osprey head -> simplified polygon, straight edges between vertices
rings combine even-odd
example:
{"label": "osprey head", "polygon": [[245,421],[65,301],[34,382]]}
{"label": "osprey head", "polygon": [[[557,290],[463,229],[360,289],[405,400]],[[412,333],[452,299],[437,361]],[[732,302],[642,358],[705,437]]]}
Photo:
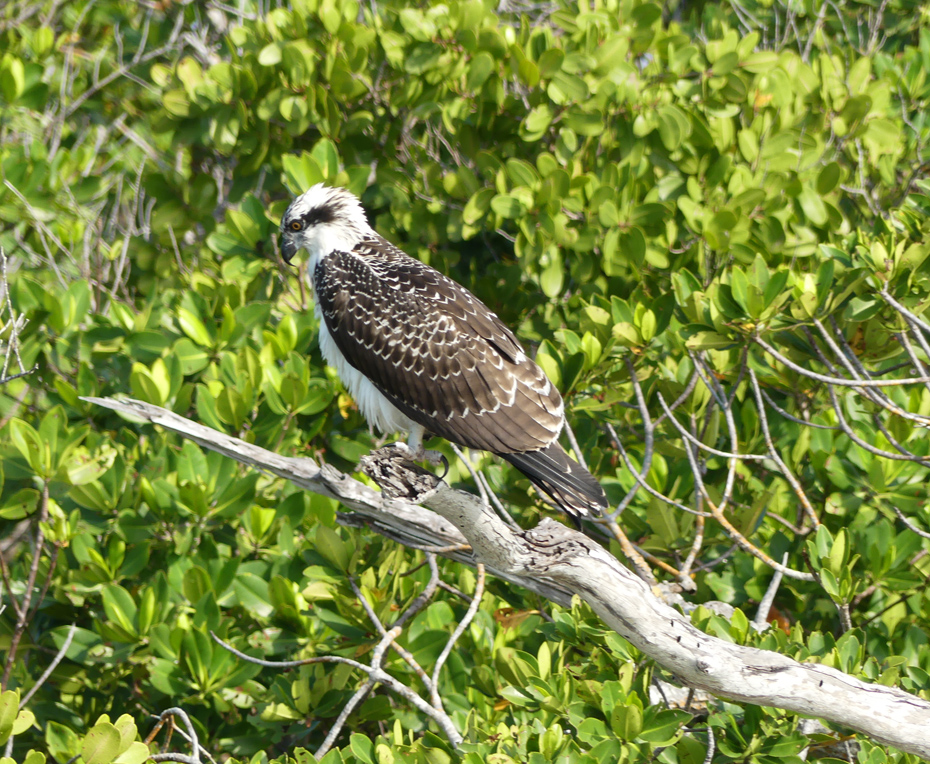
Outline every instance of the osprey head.
{"label": "osprey head", "polygon": [[281,250],[284,258],[289,264],[299,249],[306,249],[314,260],[335,250],[349,250],[359,241],[372,233],[359,199],[346,189],[325,186],[321,183],[315,185],[294,200],[285,212],[281,222]]}

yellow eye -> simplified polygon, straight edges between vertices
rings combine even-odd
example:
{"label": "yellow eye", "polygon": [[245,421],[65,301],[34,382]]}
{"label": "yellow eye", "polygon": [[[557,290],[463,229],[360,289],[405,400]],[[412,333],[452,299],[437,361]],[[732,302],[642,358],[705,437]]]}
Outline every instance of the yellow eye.
{"label": "yellow eye", "polygon": [[290,224],[290,228],[294,231],[300,231],[302,228],[302,224],[298,221],[294,221]]}

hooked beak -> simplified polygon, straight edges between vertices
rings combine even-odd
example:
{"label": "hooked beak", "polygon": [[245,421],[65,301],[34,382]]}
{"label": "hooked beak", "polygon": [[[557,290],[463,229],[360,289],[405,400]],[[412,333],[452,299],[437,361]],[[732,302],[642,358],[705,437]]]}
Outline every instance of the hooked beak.
{"label": "hooked beak", "polygon": [[291,236],[287,233],[282,233],[280,245],[282,255],[286,263],[290,264],[297,252],[299,248]]}

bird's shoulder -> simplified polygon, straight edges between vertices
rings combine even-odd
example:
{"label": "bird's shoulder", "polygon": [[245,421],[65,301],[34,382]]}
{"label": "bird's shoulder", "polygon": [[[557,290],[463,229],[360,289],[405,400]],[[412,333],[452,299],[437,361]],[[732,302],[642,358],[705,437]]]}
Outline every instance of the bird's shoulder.
{"label": "bird's shoulder", "polygon": [[557,437],[563,422],[562,398],[540,368],[523,351],[515,336],[490,309],[462,286],[378,237],[363,240],[349,251],[331,253],[316,265],[317,297],[330,334],[348,363],[371,381],[402,413],[437,435],[468,446],[503,453],[522,452],[548,446]]}
{"label": "bird's shoulder", "polygon": [[330,316],[336,318],[335,312],[350,311],[357,314],[362,310],[369,314],[396,313],[416,316],[418,325],[424,330],[454,326],[461,339],[472,337],[491,343],[503,355],[512,361],[525,356],[517,338],[496,314],[466,288],[437,270],[406,253],[380,236],[362,238],[350,251],[337,251],[319,261],[315,278],[318,290],[329,294]]}

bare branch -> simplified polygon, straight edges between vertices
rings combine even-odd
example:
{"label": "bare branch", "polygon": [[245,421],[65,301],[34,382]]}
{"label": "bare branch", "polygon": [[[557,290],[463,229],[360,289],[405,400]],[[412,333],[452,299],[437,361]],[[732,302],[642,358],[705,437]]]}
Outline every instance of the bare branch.
{"label": "bare branch", "polygon": [[477,565],[477,578],[474,595],[465,615],[456,627],[436,661],[432,676],[431,699],[432,704],[438,708],[442,708],[442,702],[438,692],[439,676],[442,668],[456,643],[475,617],[483,595],[485,580],[485,567],[480,561]]}
{"label": "bare branch", "polygon": [[698,631],[686,617],[654,597],[649,586],[621,564],[614,556],[580,533],[546,518],[534,529],[517,534],[493,515],[477,497],[454,489],[401,458],[388,447],[363,459],[363,469],[389,493],[397,488],[455,523],[469,540],[478,558],[496,567],[543,576],[571,589],[590,605],[606,624],[677,676],[688,685],[743,702],[770,705],[848,726],[882,742],[912,753],[930,757],[930,741],[924,733],[930,722],[930,703],[894,688],[869,684],[824,665],[798,662],[779,654],[724,642]]}

